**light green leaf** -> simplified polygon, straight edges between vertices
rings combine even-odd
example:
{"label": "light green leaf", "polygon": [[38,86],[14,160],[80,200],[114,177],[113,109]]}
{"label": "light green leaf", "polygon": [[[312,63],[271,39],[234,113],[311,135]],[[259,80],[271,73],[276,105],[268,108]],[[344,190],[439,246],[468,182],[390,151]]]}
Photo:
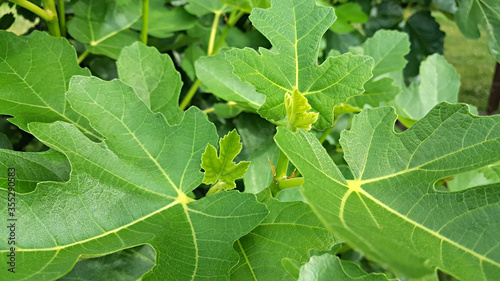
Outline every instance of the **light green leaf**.
{"label": "light green leaf", "polygon": [[360,5],[356,3],[350,2],[335,7],[335,13],[338,19],[334,23],[330,28],[333,32],[342,34],[343,33],[348,33],[356,29],[351,23],[364,23],[368,20],[368,16],[363,12]]}
{"label": "light green leaf", "polygon": [[8,187],[8,177],[7,172],[9,168],[15,168],[16,186],[16,192],[23,193],[33,191],[38,183],[44,181],[67,181],[69,178],[70,170],[70,166],[68,161],[64,155],[53,150],[37,153],[20,152],[16,151],[0,149],[0,166],[4,172],[0,174],[0,187]]}
{"label": "light green leaf", "polygon": [[[455,69],[441,55],[435,54],[428,57],[420,66],[420,79],[422,81],[418,84],[414,82],[408,87],[403,86],[403,91],[396,99],[396,107],[398,115],[407,119],[414,120],[413,122],[422,118],[437,104],[445,101],[453,103],[458,102],[458,94],[460,86],[460,75],[456,73]],[[407,126],[412,123],[405,122]]]}
{"label": "light green leaf", "polygon": [[286,93],[285,96],[285,105],[287,116],[287,126],[293,133],[298,129],[302,129],[307,131],[311,129],[312,124],[316,122],[318,118],[318,113],[308,112],[311,108],[306,99],[297,89],[293,88],[292,94]]}
{"label": "light green leaf", "polygon": [[500,183],[500,163],[495,163],[476,170],[460,174],[453,177],[453,180],[447,182],[448,190],[454,191],[458,191],[467,189],[472,187],[490,184],[496,183]]}
{"label": "light green leaf", "polygon": [[137,281],[145,273],[151,269],[155,264],[155,251],[150,245],[144,245],[124,250],[101,257],[82,260],[76,263],[75,267],[66,275],[57,281],[70,281],[74,280],[85,281],[106,281],[110,280],[131,281]]}
{"label": "light green leaf", "polygon": [[184,7],[188,12],[194,15],[203,15],[211,13],[219,13],[226,12],[231,10],[231,7],[228,6],[222,3],[221,1],[217,0],[188,0],[188,5]]}
{"label": "light green leaf", "polygon": [[331,126],[333,119],[333,110],[334,106],[352,96],[360,94],[363,90],[363,85],[371,76],[372,59],[365,56],[355,56],[348,53],[338,57],[329,57],[321,66],[317,65],[317,56],[321,37],[334,21],[335,17],[333,9],[317,6],[314,0],[296,0],[290,1],[274,0],[270,9],[253,9],[250,18],[253,25],[271,41],[274,49],[270,50],[261,48],[258,53],[252,49],[232,50],[226,52],[226,57],[233,66],[235,74],[243,81],[248,82],[256,87],[257,91],[266,95],[266,100],[259,110],[259,114],[265,118],[277,122],[285,118],[286,114],[284,103],[286,92],[292,92],[294,87],[306,97],[313,110],[319,113],[319,117],[315,127],[321,129]]}
{"label": "light green leaf", "polygon": [[159,112],[163,114],[170,124],[177,124],[182,118],[183,113],[178,106],[179,95],[183,84],[180,75],[176,70],[171,58],[166,54],[160,54],[156,48],[146,46],[139,42],[137,42],[132,45],[124,48],[117,62],[117,67],[120,79],[133,88],[141,100],[154,112]]}
{"label": "light green leaf", "polygon": [[284,259],[293,260],[299,262],[307,262],[310,256],[309,249],[329,250],[335,243],[341,242],[338,238],[328,232],[305,202],[280,202],[272,198],[268,189],[258,195],[259,201],[265,204],[269,210],[269,214],[263,222],[251,232],[237,241],[234,246],[240,257],[240,261],[231,271],[231,280],[278,280],[282,281],[295,280],[282,265]]}
{"label": "light green leaf", "polygon": [[338,281],[351,280],[358,280],[381,281],[388,280],[386,276],[382,274],[368,274],[356,264],[352,262],[342,260],[333,255],[327,254],[320,256],[315,256],[311,257],[310,261],[301,267],[299,281],[329,281],[334,280]]}
{"label": "light green leaf", "polygon": [[270,0],[219,0],[223,3],[234,8],[235,9],[242,10],[247,13],[250,13],[253,8],[266,8],[270,7]]}
{"label": "light green leaf", "polygon": [[108,1],[86,0],[77,1],[72,7],[75,15],[67,24],[69,34],[78,41],[85,44],[86,50],[96,54],[104,54],[116,60],[122,48],[131,44],[136,41],[139,41],[139,35],[135,32],[129,30],[133,23],[139,19],[141,15],[141,2],[134,0]]}
{"label": "light green leaf", "polygon": [[395,112],[390,108],[367,109],[354,117],[351,130],[342,132],[341,139],[344,156],[354,175],[355,180],[346,180],[313,134],[302,131],[294,133],[279,127],[275,139],[280,148],[304,176],[303,195],[328,229],[337,234],[353,247],[362,251],[366,256],[411,278],[420,278],[435,272],[437,268],[461,280],[493,280],[500,274],[500,241],[495,238],[500,230],[500,225],[490,223],[500,219],[500,189],[498,185],[481,186],[460,192],[439,192],[432,187],[437,180],[500,161],[500,116],[478,117],[470,115],[467,105],[452,105],[442,102],[429,112],[427,116],[400,135],[394,133]]}
{"label": "light green leaf", "polygon": [[[167,9],[164,0],[150,0],[148,24],[148,35],[159,38],[167,38],[173,36],[176,31],[188,30],[193,27],[197,20],[196,17],[186,12],[183,6],[179,6],[172,9]],[[142,27],[142,20],[137,20],[132,26],[132,28],[140,31]]]}
{"label": "light green leaf", "polygon": [[81,69],[78,64],[75,51],[65,39],[52,37],[46,33],[36,31],[25,37],[19,37],[10,32],[0,31],[0,82],[0,114],[15,116],[8,121],[26,131],[28,122],[44,122],[65,121],[73,124],[86,134],[98,140],[100,136],[90,126],[87,120],[73,110],[66,101],[65,94],[67,92],[70,78],[74,75],[90,75],[89,69]]}
{"label": "light green leaf", "polygon": [[469,38],[476,39],[480,37],[480,34],[478,26],[481,26],[487,35],[489,47],[497,62],[500,62],[500,2],[496,0],[458,0],[458,10],[455,16],[457,25],[465,36]]}
{"label": "light green leaf", "polygon": [[242,161],[237,164],[233,162],[234,158],[239,154],[242,148],[242,144],[240,142],[240,137],[236,130],[232,130],[219,141],[220,156],[217,155],[217,150],[214,146],[209,144],[202,156],[202,161],[201,166],[205,171],[205,175],[202,183],[213,184],[220,190],[211,192],[209,191],[210,194],[227,189],[232,189],[236,187],[235,180],[243,177],[245,174],[250,162]]}
{"label": "light green leaf", "polygon": [[379,30],[370,38],[365,41],[362,46],[363,48],[363,54],[373,57],[375,62],[372,70],[374,78],[376,78],[384,74],[403,70],[407,63],[404,57],[410,52],[410,44],[407,33],[389,30]]}
{"label": "light green leaf", "polygon": [[195,65],[197,77],[203,82],[203,85],[207,87],[207,91],[211,92],[218,97],[227,101],[233,101],[247,106],[254,109],[258,109],[264,102],[265,96],[257,92],[253,86],[248,83],[242,82],[238,77],[233,74],[231,65],[224,57],[225,52],[221,51],[217,55],[205,57],[202,57],[196,61]]}
{"label": "light green leaf", "polygon": [[[257,202],[253,195],[236,192],[225,192],[196,201],[186,195],[201,183],[203,175],[200,171],[201,155],[208,143],[215,144],[217,137],[215,127],[207,120],[206,115],[196,108],[188,109],[178,126],[170,126],[162,114],[155,114],[138,98],[133,89],[117,79],[109,82],[90,77],[74,76],[71,81],[67,96],[73,108],[89,119],[95,129],[105,137],[106,141],[97,143],[88,139],[71,124],[59,122],[49,124],[39,123],[29,123],[31,133],[48,146],[63,153],[69,159],[72,168],[70,180],[64,183],[45,182],[38,185],[35,192],[17,195],[16,214],[23,222],[23,231],[16,232],[17,246],[17,264],[30,264],[12,276],[11,280],[53,280],[67,273],[81,255],[98,256],[139,245],[150,244],[157,254],[155,266],[144,276],[142,280],[198,280],[223,279],[239,259],[232,247],[235,241],[255,227],[267,214],[265,207]],[[0,262],[5,264],[7,260],[7,242],[0,246]],[[0,233],[2,237],[7,237],[8,228],[1,228]],[[0,195],[2,201],[6,201],[7,195],[4,189]],[[0,212],[6,213],[6,204],[2,205]]]}

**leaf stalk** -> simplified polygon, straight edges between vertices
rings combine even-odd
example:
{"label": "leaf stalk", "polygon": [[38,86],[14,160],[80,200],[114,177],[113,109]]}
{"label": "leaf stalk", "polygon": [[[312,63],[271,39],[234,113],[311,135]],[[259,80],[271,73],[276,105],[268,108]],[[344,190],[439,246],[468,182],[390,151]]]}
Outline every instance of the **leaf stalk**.
{"label": "leaf stalk", "polygon": [[[217,53],[224,43],[229,31],[236,23],[239,19],[245,12],[239,11],[231,14],[225,29],[216,46],[214,46],[215,37],[220,17],[225,6],[221,10],[221,12],[215,14],[214,22],[213,22],[209,44],[208,51],[208,56],[213,55],[217,54]],[[182,111],[189,105],[197,90],[201,84],[201,80],[197,79],[194,82],[191,87],[179,106]]]}
{"label": "leaf stalk", "polygon": [[65,0],[59,0],[58,5],[58,13],[61,36],[63,37],[66,37],[67,31],[66,26],[65,7]]}
{"label": "leaf stalk", "polygon": [[48,22],[53,20],[58,17],[57,16],[43,9],[29,1],[25,0],[9,0],[9,1],[22,7],[34,13],[43,19]]}
{"label": "leaf stalk", "polygon": [[303,177],[299,177],[297,178],[293,178],[287,179],[280,181],[278,185],[280,190],[301,186],[304,181],[304,179]]}
{"label": "leaf stalk", "polygon": [[148,31],[149,11],[149,0],[143,0],[142,15],[142,19],[141,38],[141,42],[147,45],[148,39]]}
{"label": "leaf stalk", "polygon": [[57,12],[54,0],[43,0],[43,4],[45,9],[49,14],[53,15],[51,20],[48,20],[47,22],[50,34],[56,37],[61,37],[61,33],[58,19]]}

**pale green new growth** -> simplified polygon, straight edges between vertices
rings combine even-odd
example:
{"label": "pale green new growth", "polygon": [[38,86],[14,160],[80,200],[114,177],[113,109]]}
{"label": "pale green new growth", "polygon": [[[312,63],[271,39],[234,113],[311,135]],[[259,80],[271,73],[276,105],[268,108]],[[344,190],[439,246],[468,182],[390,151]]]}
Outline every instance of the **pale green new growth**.
{"label": "pale green new growth", "polygon": [[235,180],[243,177],[245,174],[250,162],[246,161],[242,161],[237,164],[233,162],[234,158],[239,154],[242,148],[242,144],[240,142],[240,137],[234,129],[221,139],[219,143],[220,151],[220,156],[217,155],[217,150],[213,145],[209,144],[202,156],[202,162],[201,166],[205,171],[205,175],[203,181],[206,184],[214,184],[208,193],[211,194],[227,189],[232,189],[236,187]]}
{"label": "pale green new growth", "polygon": [[319,113],[308,112],[311,108],[305,97],[294,87],[291,96],[288,92],[285,96],[285,106],[287,115],[288,127],[290,130],[294,132],[298,129],[302,129],[307,131],[311,129],[311,125],[317,121]]}

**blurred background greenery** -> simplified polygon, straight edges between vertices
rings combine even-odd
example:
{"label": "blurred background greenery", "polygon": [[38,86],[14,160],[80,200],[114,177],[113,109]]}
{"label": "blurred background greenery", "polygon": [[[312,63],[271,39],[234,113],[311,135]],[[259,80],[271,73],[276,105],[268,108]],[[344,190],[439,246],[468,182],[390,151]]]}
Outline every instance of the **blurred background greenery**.
{"label": "blurred background greenery", "polygon": [[432,14],[440,25],[440,29],[446,33],[444,44],[444,55],[447,61],[452,64],[461,76],[461,86],[459,96],[459,101],[475,105],[482,112],[486,111],[487,104],[495,68],[495,59],[488,50],[486,35],[483,31],[480,39],[476,40],[467,39],[460,31],[455,22],[448,19],[441,12],[436,12]]}

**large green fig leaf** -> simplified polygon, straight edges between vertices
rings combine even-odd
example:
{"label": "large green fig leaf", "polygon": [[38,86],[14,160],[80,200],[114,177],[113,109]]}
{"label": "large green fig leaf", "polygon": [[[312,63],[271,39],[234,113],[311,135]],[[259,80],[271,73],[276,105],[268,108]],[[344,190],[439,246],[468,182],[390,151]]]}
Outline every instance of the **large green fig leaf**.
{"label": "large green fig leaf", "polygon": [[500,2],[496,0],[458,0],[458,10],[455,15],[456,23],[465,36],[475,39],[479,38],[480,34],[478,26],[481,26],[487,34],[489,47],[497,62],[500,62]]}
{"label": "large green fig leaf", "polygon": [[[30,194],[17,194],[16,215],[22,225],[16,235],[17,264],[27,265],[11,276],[11,280],[50,280],[63,276],[74,264],[80,256],[98,256],[143,244],[151,244],[157,253],[155,266],[144,276],[143,280],[202,280],[227,279],[229,271],[238,261],[238,256],[232,247],[235,241],[255,227],[267,214],[266,207],[257,202],[254,195],[235,192],[224,192],[195,201],[186,195],[201,183],[203,175],[200,171],[201,155],[208,143],[215,144],[217,140],[216,128],[198,108],[190,108],[177,126],[171,126],[162,114],[154,114],[129,86],[118,80],[106,82],[93,77],[74,76],[71,81],[67,97],[74,109],[88,119],[94,128],[107,139],[100,143],[93,142],[70,124],[62,122],[29,124],[30,132],[48,146],[63,153],[70,161],[72,170],[70,180],[64,183],[48,182],[39,183],[36,190]],[[3,242],[0,251],[0,262],[6,263],[9,246]],[[7,191],[1,190],[0,200],[7,201]],[[8,229],[4,227],[0,232],[2,237],[8,237]],[[7,214],[5,203],[0,211]]]}
{"label": "large green fig leaf", "polygon": [[472,188],[459,192],[443,192],[435,190],[433,186],[437,180],[500,161],[500,116],[478,117],[470,115],[467,106],[441,103],[404,133],[394,134],[396,115],[393,109],[385,107],[365,110],[354,118],[351,130],[342,132],[341,142],[346,160],[354,175],[355,180],[346,180],[313,134],[302,131],[295,133],[280,127],[275,138],[278,145],[306,179],[303,185],[303,195],[328,229],[338,235],[367,256],[412,278],[417,278],[434,273],[437,268],[462,280],[493,280],[500,276],[500,224],[494,222],[500,221],[500,186],[496,184]]}
{"label": "large green fig leaf", "polygon": [[80,42],[85,44],[86,50],[96,54],[102,54],[110,57],[116,59],[120,53],[121,49],[139,40],[139,34],[129,29],[141,16],[141,1],[133,0],[108,1],[88,0],[82,0],[77,2],[72,6],[75,15],[68,23],[68,31],[71,36]]}
{"label": "large green fig leaf", "polygon": [[284,101],[286,93],[292,93],[294,88],[306,97],[313,110],[319,113],[319,117],[314,127],[321,129],[331,126],[333,119],[333,110],[334,106],[352,96],[362,93],[364,84],[371,76],[372,58],[347,54],[336,57],[330,57],[318,67],[317,60],[320,38],[336,19],[332,8],[321,7],[316,5],[314,0],[295,0],[291,1],[273,0],[269,9],[253,9],[250,19],[255,27],[265,36],[269,39],[273,46],[272,50],[260,48],[259,53],[249,48],[241,50],[234,49],[226,52],[226,57],[233,66],[234,72],[241,80],[254,85],[258,92],[266,95],[266,101],[259,109],[259,114],[267,119],[278,122],[286,117]]}
{"label": "large green fig leaf", "polygon": [[141,100],[154,112],[162,113],[167,119],[170,124],[177,124],[182,118],[183,113],[178,106],[178,102],[181,89],[183,84],[180,74],[176,70],[172,60],[167,54],[160,54],[156,48],[146,46],[140,42],[136,42],[130,46],[124,48],[119,57],[116,64],[120,80],[124,82],[133,88]]}
{"label": "large green fig leaf", "polygon": [[15,116],[8,120],[27,132],[28,122],[46,122],[63,121],[73,124],[86,134],[96,139],[100,138],[99,134],[90,127],[87,120],[73,110],[66,101],[65,94],[68,89],[70,79],[74,75],[90,75],[89,70],[80,68],[77,62],[75,51],[65,39],[51,37],[46,33],[36,31],[25,37],[20,37],[10,32],[0,31],[0,82],[0,114]]}
{"label": "large green fig leaf", "polygon": [[251,232],[237,241],[234,246],[240,257],[239,263],[231,271],[231,280],[278,280],[282,281],[289,280],[297,280],[289,274],[283,265],[284,259],[289,259],[301,263],[307,262],[310,257],[310,249],[328,250],[335,244],[342,241],[329,232],[305,202],[281,202],[271,197],[270,190],[265,190],[258,195],[259,201],[265,204],[269,210],[269,214],[263,222]]}

